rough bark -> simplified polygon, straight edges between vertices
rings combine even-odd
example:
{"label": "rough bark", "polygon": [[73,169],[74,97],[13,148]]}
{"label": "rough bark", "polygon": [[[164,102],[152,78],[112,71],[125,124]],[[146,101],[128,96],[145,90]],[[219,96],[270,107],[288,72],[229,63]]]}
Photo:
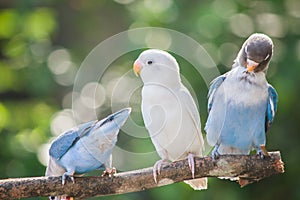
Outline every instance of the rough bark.
{"label": "rough bark", "polygon": [[[107,176],[101,177],[75,177],[75,184],[69,181],[62,188],[61,177],[43,177],[21,178],[8,179],[0,180],[0,199],[10,199],[41,196],[52,196],[66,194],[69,196],[84,198],[116,194],[120,194],[139,191],[162,186],[185,180],[191,179],[191,173],[188,165],[187,160],[182,160],[171,163],[163,168],[158,176],[158,183],[156,184],[153,179],[152,168],[141,169],[133,171],[125,172],[116,174],[112,177]],[[269,157],[262,159],[256,155],[247,156],[237,155],[230,155],[222,156],[213,162],[211,157],[195,158],[195,178],[206,177],[232,177],[238,178],[238,182],[242,187],[246,185],[276,174],[284,173],[284,164],[281,160],[280,152],[269,152]]]}

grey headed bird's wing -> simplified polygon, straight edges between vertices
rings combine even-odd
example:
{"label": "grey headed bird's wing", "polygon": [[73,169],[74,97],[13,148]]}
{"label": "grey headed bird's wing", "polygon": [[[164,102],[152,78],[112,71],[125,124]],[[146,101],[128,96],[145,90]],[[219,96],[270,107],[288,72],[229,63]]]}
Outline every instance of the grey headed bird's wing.
{"label": "grey headed bird's wing", "polygon": [[267,132],[271,126],[273,122],[277,109],[278,95],[275,89],[269,84],[268,91],[269,96],[268,97],[267,109],[266,113],[265,130]]}
{"label": "grey headed bird's wing", "polygon": [[219,76],[216,78],[211,82],[208,94],[208,111],[209,113],[213,105],[214,97],[216,91],[220,86],[226,78],[226,74]]}

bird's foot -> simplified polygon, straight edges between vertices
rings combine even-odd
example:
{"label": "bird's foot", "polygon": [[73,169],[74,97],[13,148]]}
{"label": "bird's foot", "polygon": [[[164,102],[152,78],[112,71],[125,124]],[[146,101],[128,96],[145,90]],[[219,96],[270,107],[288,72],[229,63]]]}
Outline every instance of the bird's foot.
{"label": "bird's foot", "polygon": [[191,153],[189,153],[187,158],[188,160],[189,167],[191,171],[192,175],[192,177],[194,180],[195,168],[194,155]]}
{"label": "bird's foot", "polygon": [[102,176],[107,176],[112,177],[117,171],[115,167],[111,167],[113,168],[106,168],[105,171],[104,170],[101,176],[104,177]]}
{"label": "bird's foot", "polygon": [[270,155],[267,150],[265,145],[260,145],[260,146],[256,148],[256,155],[257,155],[262,159],[264,159],[270,157]]}
{"label": "bird's foot", "polygon": [[259,145],[261,146],[256,149],[256,154],[260,156],[259,157],[262,159],[266,159],[264,158],[270,157],[270,156],[267,150],[266,149],[265,145]]}
{"label": "bird's foot", "polygon": [[265,157],[262,151],[257,151],[257,155],[262,159],[266,158]]}
{"label": "bird's foot", "polygon": [[214,163],[216,160],[217,159],[220,157],[220,153],[218,151],[219,145],[216,145],[212,151],[211,156]]}
{"label": "bird's foot", "polygon": [[156,184],[157,182],[157,175],[160,175],[161,167],[168,164],[168,160],[167,159],[163,159],[158,161],[154,164],[153,169],[153,177]]}
{"label": "bird's foot", "polygon": [[66,179],[69,177],[74,185],[75,181],[73,175],[75,173],[71,173],[65,172],[62,176],[62,185],[65,185]]}

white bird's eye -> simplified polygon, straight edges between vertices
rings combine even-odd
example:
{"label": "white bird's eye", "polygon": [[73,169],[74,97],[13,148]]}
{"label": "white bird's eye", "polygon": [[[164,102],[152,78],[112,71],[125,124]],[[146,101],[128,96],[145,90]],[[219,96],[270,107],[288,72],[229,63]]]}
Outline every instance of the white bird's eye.
{"label": "white bird's eye", "polygon": [[151,65],[151,64],[154,62],[150,60],[146,62],[148,63],[147,64]]}

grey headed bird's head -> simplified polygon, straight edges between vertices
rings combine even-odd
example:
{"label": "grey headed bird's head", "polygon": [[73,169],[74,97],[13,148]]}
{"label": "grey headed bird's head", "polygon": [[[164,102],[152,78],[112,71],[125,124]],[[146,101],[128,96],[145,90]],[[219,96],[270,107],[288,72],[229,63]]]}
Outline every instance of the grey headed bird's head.
{"label": "grey headed bird's head", "polygon": [[139,75],[144,83],[155,83],[165,85],[171,87],[178,84],[180,81],[179,67],[177,61],[172,55],[165,51],[156,49],[150,49],[142,52],[136,60],[133,66],[133,70],[136,75]]}
{"label": "grey headed bird's head", "polygon": [[238,55],[237,61],[238,61],[240,65],[246,68],[248,73],[253,72],[266,72],[271,58],[273,53],[273,43],[271,39],[271,38],[264,34],[259,33],[255,33],[250,36],[244,43]]}

